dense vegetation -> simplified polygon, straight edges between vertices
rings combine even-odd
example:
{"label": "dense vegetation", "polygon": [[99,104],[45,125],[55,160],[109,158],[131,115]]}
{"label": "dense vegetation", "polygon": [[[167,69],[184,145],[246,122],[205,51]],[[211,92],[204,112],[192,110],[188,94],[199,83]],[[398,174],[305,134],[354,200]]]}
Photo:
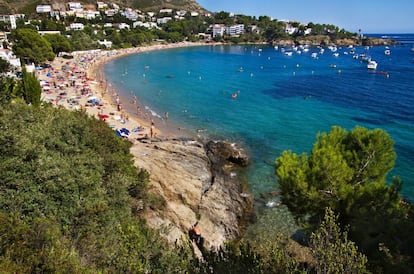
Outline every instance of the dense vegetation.
{"label": "dense vegetation", "polygon": [[[59,108],[54,108],[46,103],[35,105],[25,100],[25,91],[21,89],[23,79],[17,80],[3,77],[0,92],[1,104],[0,119],[0,269],[7,273],[94,273],[98,272],[111,273],[115,272],[132,273],[207,273],[212,270],[216,273],[297,273],[312,271],[325,259],[317,252],[312,264],[301,263],[286,251],[286,239],[284,235],[257,246],[244,243],[230,243],[227,247],[215,251],[203,250],[203,260],[199,260],[193,253],[190,245],[170,246],[159,236],[159,232],[147,228],[140,215],[151,202],[147,191],[148,173],[134,166],[129,151],[130,143],[116,136],[106,124],[93,118],[82,112],[72,112]],[[355,266],[364,269],[365,263],[363,255],[359,254],[353,244],[343,237],[333,218],[327,215],[330,226],[336,227],[334,237],[319,236],[312,243],[316,250],[333,250],[332,246],[342,243],[345,247],[342,252],[347,252],[348,258],[337,257],[326,269],[332,269],[355,262]],[[28,82],[28,91],[38,88],[36,84]]]}
{"label": "dense vegetation", "polygon": [[[358,126],[350,132],[335,126],[330,133],[319,134],[310,154],[298,155],[289,151],[284,151],[276,161],[276,171],[282,191],[283,201],[298,220],[307,224],[302,244],[309,256],[304,260],[293,255],[289,248],[290,241],[285,234],[260,242],[245,242],[231,243],[218,250],[203,250],[203,261],[194,256],[191,245],[169,245],[160,237],[159,232],[147,228],[140,214],[158,200],[147,193],[148,173],[134,166],[129,151],[130,143],[116,137],[112,130],[103,122],[90,117],[85,112],[74,112],[53,108],[40,100],[40,87],[35,75],[23,70],[21,79],[0,77],[0,270],[7,273],[49,272],[76,273],[116,272],[137,273],[290,273],[392,273],[413,273],[414,266],[413,237],[414,218],[412,205],[402,199],[399,193],[402,184],[398,177],[386,182],[395,160],[394,142],[386,132],[380,129],[370,130]],[[217,37],[219,41],[244,42],[272,41],[280,38],[295,39],[284,32],[284,23],[262,16],[258,18],[240,15],[232,17],[227,12],[219,12],[212,18],[190,17],[180,21],[170,21],[157,30],[142,28],[118,30],[114,27],[95,29],[91,24],[124,22],[128,20],[120,15],[88,21],[77,18],[66,18],[64,24],[46,17],[34,19],[27,26],[20,21],[9,37],[16,55],[24,61],[40,64],[55,57],[58,53],[98,48],[97,41],[105,39],[113,42],[115,48],[137,46],[161,39],[170,42],[197,41],[199,32],[206,32],[209,25],[214,23],[256,25],[263,31],[256,33],[251,29],[239,37]],[[347,37],[353,35],[330,25],[320,25],[311,23],[307,26],[298,26],[301,31],[310,26],[315,34],[325,34],[328,29],[337,37]],[[83,31],[65,31],[65,24],[81,21],[87,25]],[[63,34],[39,35],[36,30],[60,30]],[[9,63],[0,60],[0,75],[9,70]],[[1,24],[0,28],[7,29],[8,24]]]}
{"label": "dense vegetation", "polygon": [[412,206],[401,198],[399,192],[401,188],[400,178],[394,177],[390,185],[386,185],[388,172],[393,168],[396,155],[393,148],[394,142],[385,131],[378,129],[370,130],[360,127],[355,128],[349,132],[339,127],[333,127],[330,133],[319,134],[310,155],[305,154],[299,155],[286,150],[277,160],[277,167],[276,172],[279,178],[282,192],[283,201],[298,219],[305,219],[311,225],[317,225],[319,220],[324,216],[325,209],[329,207],[339,216],[339,222],[345,227],[349,227],[349,233],[350,237],[368,257],[372,269],[376,272],[391,272],[408,273],[412,271],[414,254],[411,247],[414,243],[414,238],[411,233],[414,222]]}
{"label": "dense vegetation", "polygon": [[152,231],[145,227],[137,214],[140,204],[145,205],[148,175],[144,170],[139,171],[133,166],[129,150],[130,144],[115,136],[112,130],[104,123],[88,116],[82,112],[71,112],[46,106],[41,107],[29,106],[16,100],[16,103],[4,105],[0,114],[0,181],[0,216],[1,222],[0,269],[9,272],[51,272],[80,273],[101,270],[107,271],[144,272],[155,270],[166,273],[181,265],[177,255]]}

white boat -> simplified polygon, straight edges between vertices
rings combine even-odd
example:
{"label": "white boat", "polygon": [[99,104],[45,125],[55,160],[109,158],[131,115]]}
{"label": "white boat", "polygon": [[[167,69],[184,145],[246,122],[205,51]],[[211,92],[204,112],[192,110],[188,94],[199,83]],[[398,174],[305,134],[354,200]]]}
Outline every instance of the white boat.
{"label": "white boat", "polygon": [[385,55],[390,55],[391,53],[392,52],[388,49],[387,48],[384,52]]}
{"label": "white boat", "polygon": [[369,63],[371,61],[371,57],[367,55],[363,54],[360,55],[360,56],[363,62],[365,62]]}
{"label": "white boat", "polygon": [[338,54],[340,53],[337,52],[333,53],[334,58],[335,57],[338,57],[340,55]]}
{"label": "white boat", "polygon": [[376,69],[378,64],[377,63],[376,61],[372,60],[367,64],[367,68],[373,70],[375,70]]}
{"label": "white boat", "polygon": [[316,59],[318,55],[316,52],[313,52],[311,55],[311,57]]}

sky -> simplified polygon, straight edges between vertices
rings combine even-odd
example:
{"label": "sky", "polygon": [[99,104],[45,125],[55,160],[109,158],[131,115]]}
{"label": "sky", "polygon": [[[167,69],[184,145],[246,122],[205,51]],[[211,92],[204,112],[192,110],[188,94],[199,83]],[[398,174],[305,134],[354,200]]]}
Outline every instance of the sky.
{"label": "sky", "polygon": [[304,23],[332,24],[351,32],[358,32],[359,28],[364,33],[414,33],[414,0],[348,0],[344,1],[324,0],[297,0],[293,1],[283,0],[195,0],[204,8],[212,12],[223,11],[253,16],[266,15],[274,19],[281,20],[294,20]]}

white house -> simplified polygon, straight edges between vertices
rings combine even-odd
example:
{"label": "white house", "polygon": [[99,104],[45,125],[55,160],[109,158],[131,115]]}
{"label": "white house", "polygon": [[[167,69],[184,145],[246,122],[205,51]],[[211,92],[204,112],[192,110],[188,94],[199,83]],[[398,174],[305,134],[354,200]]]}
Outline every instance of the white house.
{"label": "white house", "polygon": [[118,29],[130,29],[130,25],[125,23],[122,23],[118,24]]}
{"label": "white house", "polygon": [[172,14],[173,10],[171,9],[161,9],[159,12],[159,13]]}
{"label": "white house", "polygon": [[15,15],[10,15],[10,19],[11,29],[16,29],[17,27],[16,23],[16,19]]}
{"label": "white house", "polygon": [[36,12],[39,13],[48,13],[52,11],[51,5],[37,5],[36,8]]}
{"label": "white house", "polygon": [[227,26],[226,29],[226,34],[230,35],[231,36],[235,36],[240,35],[244,33],[245,33],[244,24],[239,24],[237,25]]}
{"label": "white house", "polygon": [[183,10],[179,10],[181,11],[176,11],[176,14],[180,17],[182,17],[186,15],[187,13],[187,11]]}
{"label": "white house", "polygon": [[113,17],[114,15],[118,13],[118,11],[114,9],[107,9],[109,10],[105,10],[105,15],[109,17]]}
{"label": "white house", "polygon": [[224,34],[226,30],[226,28],[224,24],[214,24],[213,26],[212,24],[212,28],[213,38],[216,37],[220,36],[224,36]]}
{"label": "white house", "polygon": [[98,41],[98,44],[103,45],[107,48],[111,48],[112,47],[112,43],[111,41],[107,41],[105,38],[103,41]]}
{"label": "white house", "polygon": [[77,2],[68,2],[67,5],[68,5],[68,9],[74,11],[83,11],[83,5],[82,7],[81,3]]}
{"label": "white house", "polygon": [[21,64],[20,59],[15,56],[11,50],[4,49],[0,49],[0,58],[1,58],[7,61],[13,66],[19,68],[21,67]]}
{"label": "white house", "polygon": [[191,12],[190,16],[191,15],[193,17],[198,17],[199,15],[199,13],[197,12]]}
{"label": "white house", "polygon": [[105,28],[112,28],[113,27],[112,23],[106,23],[102,26]]}
{"label": "white house", "polygon": [[100,12],[98,11],[87,10],[85,13],[85,18],[89,20],[96,18],[100,16]]}
{"label": "white house", "polygon": [[125,16],[128,19],[132,21],[136,21],[138,18],[138,13],[135,11],[131,9],[125,9],[122,13],[121,11],[121,15]]}
{"label": "white house", "polygon": [[162,18],[157,18],[157,24],[164,24],[173,19],[170,17],[164,17]]}
{"label": "white house", "polygon": [[107,9],[108,7],[109,6],[105,3],[103,2],[99,2],[98,0],[97,5],[97,9],[100,10]]}
{"label": "white house", "polygon": [[294,27],[290,25],[286,25],[285,29],[285,33],[289,34],[290,35],[294,34],[294,33],[298,32],[298,28],[296,27]]}
{"label": "white house", "polygon": [[133,28],[140,27],[144,27],[149,29],[156,28],[154,29],[158,28],[157,24],[153,22],[144,22],[146,23],[139,21],[133,23]]}
{"label": "white house", "polygon": [[70,29],[73,30],[83,30],[84,28],[84,24],[80,23],[71,23],[70,25]]}
{"label": "white house", "polygon": [[308,35],[312,33],[312,28],[308,28],[304,31],[304,35]]}
{"label": "white house", "polygon": [[0,15],[0,22],[4,22],[12,24],[11,25],[11,29],[16,29],[16,19],[24,19],[25,15],[23,14],[15,14],[11,15]]}
{"label": "white house", "polygon": [[14,19],[24,19],[25,17],[25,15],[23,14],[14,14],[12,15],[0,15],[0,22],[10,22],[13,16]]}

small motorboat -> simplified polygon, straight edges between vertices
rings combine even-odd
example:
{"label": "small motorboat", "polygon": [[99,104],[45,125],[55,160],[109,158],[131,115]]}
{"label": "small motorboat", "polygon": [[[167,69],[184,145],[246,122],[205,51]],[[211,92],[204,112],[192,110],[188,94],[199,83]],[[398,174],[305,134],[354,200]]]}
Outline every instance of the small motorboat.
{"label": "small motorboat", "polygon": [[378,63],[376,61],[372,60],[369,62],[368,61],[367,68],[372,70],[376,70]]}

